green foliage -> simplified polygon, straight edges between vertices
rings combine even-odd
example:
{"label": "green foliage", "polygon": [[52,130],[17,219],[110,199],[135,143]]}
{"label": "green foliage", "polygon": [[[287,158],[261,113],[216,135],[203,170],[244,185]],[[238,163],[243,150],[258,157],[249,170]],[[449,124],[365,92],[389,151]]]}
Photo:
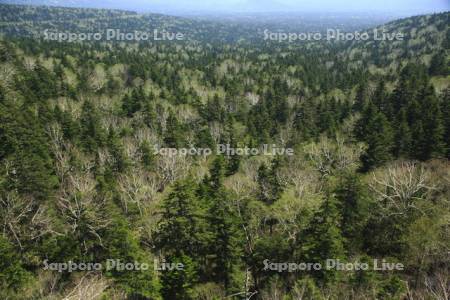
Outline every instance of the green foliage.
{"label": "green foliage", "polygon": [[174,255],[175,256],[169,256],[165,259],[172,264],[180,264],[183,266],[180,270],[176,269],[171,271],[163,271],[161,278],[162,285],[163,287],[161,291],[162,296],[166,299],[177,299],[184,300],[193,299],[193,289],[194,285],[197,280],[196,275],[196,269],[199,267],[196,267],[194,262],[189,256],[183,255],[178,256]]}
{"label": "green foliage", "polygon": [[[323,203],[312,219],[309,226],[304,234],[304,238],[299,241],[301,249],[300,256],[305,262],[317,262],[324,266],[326,265],[326,259],[344,260],[345,256],[344,246],[345,240],[342,234],[342,217],[339,211],[336,199],[330,195]],[[310,274],[322,282],[329,284],[335,282],[342,274],[333,269],[329,270],[323,268]]]}
{"label": "green foliage", "polygon": [[377,296],[384,299],[389,299],[394,300],[401,299],[405,297],[407,290],[407,286],[406,288],[405,282],[396,276],[390,276],[392,277],[388,280],[384,281],[381,286]]}
{"label": "green foliage", "polygon": [[109,147],[112,158],[111,159],[111,163],[110,167],[113,172],[121,173],[125,172],[130,164],[126,155],[124,148],[120,139],[112,127],[109,132],[107,143],[108,147]]}
{"label": "green foliage", "polygon": [[50,154],[49,143],[45,131],[44,126],[32,110],[25,107],[16,107],[12,102],[0,103],[0,159],[4,162],[8,161],[10,164],[2,164],[1,168],[3,174],[9,174],[2,188],[9,190],[17,190],[22,194],[26,194],[41,200],[46,200],[51,194],[57,184],[57,179],[54,175],[53,168],[53,162]]}
{"label": "green foliage", "polygon": [[362,247],[364,240],[364,231],[369,215],[369,209],[371,204],[371,200],[366,187],[361,180],[356,174],[347,173],[342,176],[335,191],[335,195],[342,218],[341,231],[344,238],[344,245],[348,254],[359,253]]}
{"label": "green foliage", "polygon": [[144,167],[149,170],[153,168],[154,167],[155,157],[153,153],[153,150],[150,145],[148,141],[143,141],[140,146],[139,149],[139,151],[141,155],[141,162]]}
{"label": "green foliage", "polygon": [[142,108],[142,103],[146,101],[146,97],[142,88],[142,87],[139,88],[132,91],[131,95],[127,94],[123,97],[122,102],[122,109],[126,115],[127,117],[131,117]]}
{"label": "green foliage", "polygon": [[100,122],[100,114],[97,108],[89,101],[84,101],[80,118],[81,129],[80,136],[80,142],[83,147],[86,151],[92,152],[105,144],[106,137],[106,133],[102,126]]}
{"label": "green foliage", "polygon": [[0,296],[4,299],[9,299],[14,298],[20,294],[21,289],[23,289],[26,283],[31,279],[31,275],[22,265],[20,256],[6,238],[0,235]]}
{"label": "green foliage", "polygon": [[[154,256],[170,264],[184,264],[182,270],[102,271],[101,275],[109,281],[103,298],[152,299],[218,299],[231,298],[316,299],[405,299],[406,283],[413,297],[432,297],[423,282],[434,281],[446,266],[448,235],[448,189],[446,182],[450,149],[450,105],[448,85],[448,13],[414,17],[385,24],[388,32],[405,31],[405,42],[384,43],[360,41],[349,43],[281,43],[254,39],[263,22],[216,22],[112,10],[0,5],[0,190],[0,223],[4,232],[0,239],[0,299],[65,298],[85,272],[47,276],[40,271],[40,262],[105,262],[109,259],[152,264]],[[60,32],[92,29],[93,23],[98,31],[118,27],[122,32],[190,29],[188,41],[101,42],[66,43],[26,37],[50,28]],[[327,258],[372,263],[374,257],[403,262],[408,270],[401,272],[315,270],[290,272],[264,270],[264,261],[325,264]],[[153,144],[176,148],[213,148],[218,144],[229,144],[231,148],[260,147],[264,143],[295,148],[296,155],[289,158],[236,155],[207,157],[154,155]],[[376,190],[379,177],[388,178],[397,159],[408,164],[412,160],[424,161],[423,187],[413,190],[417,172],[411,173],[406,199],[394,194],[397,182],[385,188],[392,198],[382,196],[383,190]],[[281,20],[276,27],[305,32],[319,24]],[[338,25],[359,29],[366,20],[361,19],[346,23]],[[387,204],[406,205],[404,211],[385,212]],[[357,174],[351,171],[360,163],[364,164]],[[262,20],[270,28],[269,20]]]}
{"label": "green foliage", "polygon": [[441,76],[445,76],[449,74],[449,65],[445,54],[442,50],[442,52],[436,53],[432,58],[430,64],[429,71],[430,75],[436,76],[441,75]]}
{"label": "green foliage", "polygon": [[259,197],[260,200],[269,205],[273,203],[280,198],[281,194],[283,191],[283,187],[279,180],[277,174],[280,162],[277,160],[273,160],[271,168],[268,168],[264,163],[258,168],[258,173]]}
{"label": "green foliage", "polygon": [[204,218],[205,209],[198,200],[195,189],[195,184],[191,181],[182,181],[175,184],[171,193],[164,201],[162,205],[163,210],[160,224],[158,230],[158,246],[162,249],[169,255],[186,255],[190,257],[197,257],[198,253],[204,253],[205,242],[207,242],[209,238],[206,225]]}
{"label": "green foliage", "polygon": [[216,281],[224,283],[225,289],[229,288],[233,265],[237,263],[242,251],[242,234],[241,236],[238,220],[235,214],[231,209],[229,196],[223,185],[223,181],[225,172],[225,161],[222,156],[218,156],[214,161],[210,176],[204,183],[207,187],[206,192],[203,196],[206,202],[210,202],[207,214],[208,228],[211,234],[211,251],[214,256],[210,261],[213,265],[212,272],[212,276]]}
{"label": "green foliage", "polygon": [[362,140],[366,142],[368,146],[366,152],[361,156],[362,165],[362,169],[366,171],[379,166],[388,161],[392,158],[393,138],[393,134],[391,126],[385,115],[377,110],[377,108],[372,104],[370,104],[365,110],[359,124],[359,135]]}
{"label": "green foliage", "polygon": [[130,231],[128,224],[121,217],[115,217],[113,221],[104,234],[104,246],[106,250],[104,254],[104,259],[116,259],[122,262],[144,264],[144,263],[151,267],[147,270],[135,270],[131,271],[113,269],[107,272],[107,275],[114,279],[115,283],[126,291],[129,297],[146,297],[152,299],[159,299],[159,285],[152,268],[153,264],[146,253],[141,249],[137,240]]}
{"label": "green foliage", "polygon": [[176,149],[180,148],[185,144],[184,137],[184,133],[183,128],[176,116],[171,110],[167,119],[166,130],[166,132],[164,138],[164,142],[167,147],[172,148],[176,148]]}

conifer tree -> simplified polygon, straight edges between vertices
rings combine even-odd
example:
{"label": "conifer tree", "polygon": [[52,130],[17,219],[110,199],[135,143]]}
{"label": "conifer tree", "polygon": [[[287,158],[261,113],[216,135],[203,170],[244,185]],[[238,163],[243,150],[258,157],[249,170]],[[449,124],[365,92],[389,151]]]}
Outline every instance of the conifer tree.
{"label": "conifer tree", "polygon": [[152,168],[154,163],[155,159],[152,148],[151,147],[148,141],[144,141],[140,144],[139,148],[139,152],[141,156],[141,162],[146,169],[149,170]]}
{"label": "conifer tree", "polygon": [[5,92],[2,86],[0,84],[0,104],[4,102],[6,97]]}
{"label": "conifer tree", "polygon": [[225,288],[228,288],[230,284],[230,276],[232,272],[233,266],[236,263],[241,251],[241,239],[237,219],[230,207],[230,202],[228,194],[223,185],[223,182],[226,170],[226,165],[225,160],[222,156],[218,156],[214,161],[210,172],[210,176],[203,182],[207,186],[203,195],[205,201],[209,203],[209,209],[207,214],[208,226],[210,230],[212,238],[211,243],[212,247],[212,262],[213,266],[212,271],[213,279],[224,284]]}
{"label": "conifer tree", "polygon": [[20,256],[14,248],[4,236],[0,235],[0,297],[3,299],[15,299],[16,297],[20,297],[21,292],[24,286],[29,279],[31,279],[30,273],[26,271],[22,265]]}
{"label": "conifer tree", "polygon": [[184,144],[184,138],[182,126],[176,116],[171,110],[167,119],[165,138],[164,136],[164,141],[166,145],[167,146],[173,148],[181,148]]}
{"label": "conifer tree", "polygon": [[444,76],[448,75],[448,71],[449,67],[447,63],[447,59],[445,55],[445,52],[441,51],[440,51],[433,56],[430,62],[429,73],[430,75],[435,76],[440,76],[438,75]]}
{"label": "conifer tree", "polygon": [[384,163],[390,160],[392,156],[393,144],[393,133],[390,125],[387,119],[383,113],[378,111],[376,107],[372,104],[369,104],[364,113],[359,123],[359,135],[362,140],[367,143],[367,148],[365,153],[361,156],[362,166],[362,170],[367,171]]}
{"label": "conifer tree", "polygon": [[90,151],[94,151],[99,147],[104,145],[106,137],[106,133],[102,127],[100,120],[100,116],[98,111],[92,103],[86,100],[83,104],[80,118],[81,132],[80,142],[81,142],[85,150]]}
{"label": "conifer tree", "polygon": [[7,181],[8,189],[15,189],[24,194],[30,195],[42,200],[47,199],[57,184],[53,169],[53,162],[50,154],[49,143],[42,123],[36,116],[34,112],[25,107],[17,108],[14,103],[9,102],[5,105],[0,104],[0,160],[8,159],[12,164],[12,169],[7,172],[10,174]]}
{"label": "conifer tree", "polygon": [[[326,267],[326,259],[338,259],[343,260],[345,256],[344,245],[345,241],[342,235],[341,228],[342,217],[339,212],[337,201],[331,194],[322,204],[318,212],[316,212],[311,221],[309,226],[304,234],[304,238],[299,241],[303,258],[309,262],[317,262]],[[332,283],[339,278],[339,271],[333,270],[327,270],[327,268],[322,268],[321,270],[315,271],[310,274],[325,284]]]}
{"label": "conifer tree", "polygon": [[353,106],[353,110],[356,111],[360,112],[364,110],[364,109],[367,104],[367,88],[366,83],[363,83],[359,84],[357,89],[356,94],[355,100]]}
{"label": "conifer tree", "polygon": [[209,240],[206,231],[206,224],[204,220],[205,208],[199,200],[196,194],[196,185],[191,181],[188,180],[184,181],[176,182],[170,195],[164,200],[162,216],[159,226],[157,243],[159,248],[163,250],[168,255],[174,255],[179,258],[182,255],[186,255],[192,258],[199,258],[200,254],[204,253],[204,243]]}
{"label": "conifer tree", "polygon": [[259,194],[260,200],[269,205],[273,204],[277,200],[278,200],[281,195],[283,188],[277,176],[277,170],[279,166],[279,162],[276,158],[272,163],[271,168],[268,168],[264,163],[259,167],[258,172],[258,177],[257,177],[259,188]]}
{"label": "conifer tree", "polygon": [[409,157],[411,152],[411,148],[412,140],[411,131],[409,127],[405,108],[402,108],[399,113],[398,121],[396,122],[395,131],[395,135],[394,142],[395,140],[394,155],[397,157]]}
{"label": "conifer tree", "polygon": [[364,238],[363,238],[362,234],[368,218],[370,201],[366,188],[357,174],[349,173],[342,174],[335,192],[338,208],[342,217],[342,221],[341,225],[342,231],[342,235],[345,239],[344,243],[348,252],[353,253],[358,253],[362,246]]}
{"label": "conifer tree", "polygon": [[162,272],[161,277],[162,286],[161,293],[164,299],[175,299],[186,300],[193,299],[193,288],[198,279],[197,278],[196,269],[198,268],[193,260],[188,256],[182,254],[180,255],[175,255],[169,256],[164,260],[176,266],[179,264],[183,267],[179,268],[175,267],[175,270],[166,270]]}
{"label": "conifer tree", "polygon": [[441,106],[442,108],[441,109],[443,117],[444,132],[444,136],[443,138],[446,143],[446,150],[445,148],[447,158],[450,158],[450,88],[448,88],[444,93],[442,96]]}
{"label": "conifer tree", "polygon": [[122,142],[118,136],[113,128],[110,128],[107,143],[111,153],[112,159],[110,166],[113,171],[120,173],[124,173],[129,165],[128,159],[126,156],[124,148]]}
{"label": "conifer tree", "polygon": [[415,152],[420,160],[426,160],[434,157],[438,157],[443,155],[445,151],[445,145],[443,139],[445,129],[442,120],[442,115],[438,101],[431,86],[427,86],[427,91],[423,92],[422,112],[421,117],[422,117],[423,135],[419,136],[414,135],[413,138],[418,139],[423,141],[421,148],[422,151]]}
{"label": "conifer tree", "polygon": [[132,95],[127,94],[123,97],[122,102],[122,108],[125,113],[127,117],[131,117],[142,108],[142,103],[144,102],[145,103],[146,98],[142,87],[133,90],[131,94]]}

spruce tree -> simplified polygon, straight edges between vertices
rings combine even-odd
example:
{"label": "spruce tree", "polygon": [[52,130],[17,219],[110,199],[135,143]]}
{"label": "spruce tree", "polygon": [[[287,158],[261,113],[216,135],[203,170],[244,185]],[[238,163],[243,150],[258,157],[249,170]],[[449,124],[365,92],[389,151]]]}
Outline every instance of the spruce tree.
{"label": "spruce tree", "polygon": [[168,255],[174,255],[179,258],[182,255],[186,255],[192,258],[197,258],[204,253],[205,242],[209,241],[206,231],[205,214],[206,210],[197,196],[195,183],[189,180],[185,181],[180,181],[175,183],[173,190],[163,202],[162,206],[163,210],[161,220],[158,226],[158,238],[157,243],[158,247]]}
{"label": "spruce tree", "polygon": [[176,268],[173,270],[166,270],[162,271],[161,278],[162,287],[161,289],[161,293],[164,299],[175,299],[186,300],[193,299],[194,295],[193,290],[194,284],[198,281],[196,271],[197,267],[198,268],[193,260],[188,256],[182,254],[180,255],[173,255],[166,257],[165,261],[174,265],[180,264],[183,268]]}
{"label": "spruce tree", "polygon": [[96,107],[89,101],[84,101],[80,118],[80,122],[81,132],[80,141],[83,147],[87,151],[92,152],[105,144],[106,136],[105,130],[103,129],[101,124],[100,115]]}
{"label": "spruce tree", "polygon": [[365,111],[361,121],[360,119],[359,135],[362,140],[367,143],[367,148],[365,153],[361,157],[363,171],[367,171],[375,167],[377,167],[388,161],[392,158],[393,142],[393,134],[392,129],[387,119],[384,114],[376,109],[371,103]]}
{"label": "spruce tree", "polygon": [[259,167],[258,172],[258,177],[257,177],[259,188],[259,199],[268,205],[272,204],[277,200],[278,200],[281,195],[283,188],[278,178],[277,174],[279,163],[276,158],[272,163],[271,168],[268,168],[264,163]]}
{"label": "spruce tree", "polygon": [[440,76],[438,75],[444,76],[448,75],[448,71],[449,67],[447,63],[447,59],[444,51],[442,51],[435,54],[430,61],[429,74],[433,76]]}
{"label": "spruce tree", "polygon": [[184,144],[184,135],[182,126],[176,116],[172,111],[169,112],[169,116],[167,119],[166,126],[166,130],[164,138],[164,141],[167,147],[174,148],[181,148]]}
{"label": "spruce tree", "polygon": [[23,194],[30,195],[41,200],[45,200],[51,195],[52,191],[57,185],[57,180],[54,174],[52,156],[51,158],[49,142],[43,125],[32,110],[26,107],[16,107],[14,103],[10,102],[6,105],[0,104],[0,160],[6,159],[11,162],[7,184],[7,189],[16,190]]}
{"label": "spruce tree", "polygon": [[426,160],[435,157],[439,157],[443,155],[445,151],[445,145],[443,139],[445,130],[442,118],[442,113],[437,99],[431,86],[427,86],[428,91],[424,91],[422,106],[422,122],[424,135],[420,136],[416,136],[413,138],[423,139],[423,143],[422,152],[417,153],[419,159]]}
{"label": "spruce tree", "polygon": [[31,274],[26,270],[22,264],[21,259],[19,254],[10,242],[2,235],[0,235],[0,297],[3,299],[13,299],[20,298],[20,295],[27,281],[31,279]]}
{"label": "spruce tree", "polygon": [[367,87],[365,82],[360,84],[359,84],[357,88],[355,100],[353,106],[353,110],[359,112],[363,111],[367,104]]}
{"label": "spruce tree", "polygon": [[446,147],[445,151],[447,159],[448,158],[450,158],[450,88],[447,88],[443,95],[442,94],[441,109],[443,118],[444,134],[443,138],[446,144],[445,147]]}
{"label": "spruce tree", "polygon": [[125,172],[129,165],[130,164],[126,155],[122,142],[117,134],[113,128],[110,128],[107,143],[110,152],[112,157],[110,165],[112,171],[115,172],[121,173]]}
{"label": "spruce tree", "polygon": [[394,149],[394,153],[395,157],[404,157],[404,158],[408,157],[411,152],[411,148],[412,140],[411,131],[408,124],[405,108],[402,108],[399,113],[399,116],[395,128],[395,136],[394,140],[395,144]]}
{"label": "spruce tree", "polygon": [[204,183],[207,187],[204,191],[203,196],[206,202],[209,203],[209,209],[207,214],[208,226],[210,230],[212,238],[211,242],[212,260],[212,276],[215,281],[223,283],[226,289],[230,286],[230,276],[232,272],[233,266],[236,263],[241,251],[241,238],[236,216],[231,209],[231,205],[228,193],[223,186],[223,182],[226,170],[226,165],[225,160],[222,156],[218,156],[214,161],[210,172],[210,176],[206,179]]}
{"label": "spruce tree", "polygon": [[2,86],[0,84],[0,104],[4,102],[5,101],[6,95],[4,94],[6,94]]}
{"label": "spruce tree", "polygon": [[[327,259],[338,259],[342,261],[345,257],[344,245],[345,241],[342,235],[341,227],[342,217],[339,212],[337,200],[330,194],[324,201],[320,208],[315,214],[311,220],[309,226],[303,234],[304,238],[299,241],[300,244],[303,261],[319,263],[323,266],[326,266]],[[311,271],[311,275],[323,283],[327,284],[336,281],[339,277],[339,271],[333,270],[328,270],[324,267],[320,270]]]}
{"label": "spruce tree", "polygon": [[368,218],[369,212],[370,199],[365,186],[357,174],[351,173],[346,173],[341,175],[338,185],[335,191],[335,195],[337,202],[337,206],[342,217],[341,227],[342,235],[345,239],[346,250],[350,253],[358,253],[362,247],[364,238],[363,238],[362,234]]}

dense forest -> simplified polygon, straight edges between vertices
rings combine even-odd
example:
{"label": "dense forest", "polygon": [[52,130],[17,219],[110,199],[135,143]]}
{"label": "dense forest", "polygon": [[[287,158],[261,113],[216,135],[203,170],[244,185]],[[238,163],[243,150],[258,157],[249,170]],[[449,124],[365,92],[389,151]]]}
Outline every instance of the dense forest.
{"label": "dense forest", "polygon": [[[124,11],[0,5],[0,262],[0,299],[423,299],[450,299],[450,73],[449,54],[450,44],[449,13],[419,16],[391,22],[382,27],[389,32],[405,32],[404,41],[370,41],[281,43],[263,40],[262,25],[248,26]],[[159,28],[187,33],[184,41],[108,42],[104,41],[64,42],[45,40],[40,34],[44,29],[87,32],[117,27],[125,31]],[[292,148],[295,155],[165,155],[154,149],[211,148],[225,144],[235,148],[271,146]],[[69,262],[106,264],[109,259],[149,264],[148,270],[48,270],[48,264]],[[326,265],[330,259],[344,263],[367,264],[370,268],[345,270],[334,268],[298,268],[302,262]],[[376,262],[404,266],[399,270],[373,268]]]}

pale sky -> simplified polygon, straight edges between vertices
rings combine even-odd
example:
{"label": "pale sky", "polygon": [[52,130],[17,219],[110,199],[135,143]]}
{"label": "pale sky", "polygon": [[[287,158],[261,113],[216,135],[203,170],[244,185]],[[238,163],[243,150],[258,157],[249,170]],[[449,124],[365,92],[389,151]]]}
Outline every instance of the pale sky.
{"label": "pale sky", "polygon": [[270,11],[353,11],[416,11],[420,12],[441,11],[446,11],[450,10],[450,0],[336,0],[239,0],[144,0],[132,0],[129,2],[138,2],[143,4],[143,6],[158,6],[170,8],[177,10],[183,10],[187,9],[196,10],[231,11],[261,11],[265,12]]}
{"label": "pale sky", "polygon": [[356,12],[387,12],[392,14],[399,13],[406,13],[415,14],[435,12],[450,11],[450,0],[0,0],[1,3],[43,4],[50,5],[80,7],[115,8],[139,11],[147,11],[171,13],[180,12],[221,12],[225,13],[242,12]]}

